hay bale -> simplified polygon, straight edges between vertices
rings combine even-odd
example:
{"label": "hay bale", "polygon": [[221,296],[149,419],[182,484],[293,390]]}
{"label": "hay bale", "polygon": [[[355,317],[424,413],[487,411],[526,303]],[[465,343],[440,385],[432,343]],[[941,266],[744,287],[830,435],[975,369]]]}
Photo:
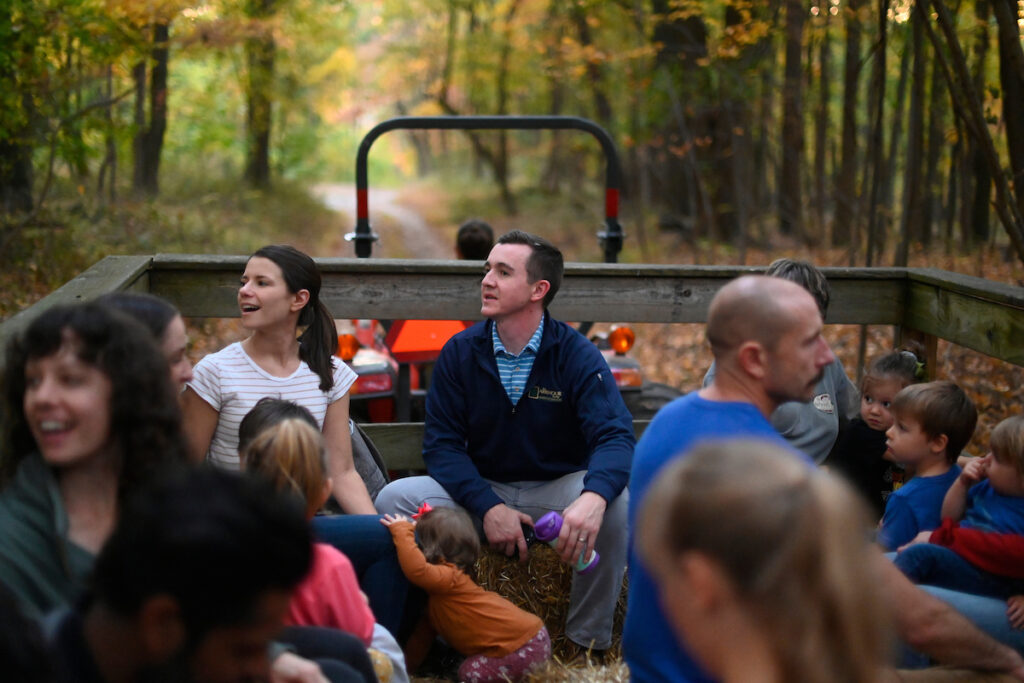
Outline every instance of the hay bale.
{"label": "hay bale", "polygon": [[629,671],[624,661],[620,660],[611,664],[599,665],[589,663],[584,666],[571,668],[562,663],[552,659],[544,666],[530,673],[526,679],[530,683],[628,683],[630,679]]}

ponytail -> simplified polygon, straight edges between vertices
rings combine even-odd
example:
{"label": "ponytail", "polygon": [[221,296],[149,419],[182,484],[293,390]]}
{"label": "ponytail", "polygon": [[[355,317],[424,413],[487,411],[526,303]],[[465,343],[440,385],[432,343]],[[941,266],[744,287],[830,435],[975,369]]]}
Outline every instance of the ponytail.
{"label": "ponytail", "polygon": [[926,381],[927,377],[924,348],[919,342],[911,341],[905,344],[899,349],[876,358],[871,364],[863,379],[872,378],[893,377],[900,381],[904,387]]}
{"label": "ponytail", "polygon": [[312,258],[306,254],[288,245],[270,245],[257,250],[252,256],[270,259],[280,268],[289,291],[294,293],[304,289],[309,292],[309,301],[300,313],[298,324],[306,328],[299,337],[300,357],[320,378],[319,390],[326,392],[334,387],[332,355],[337,351],[337,333],[333,317],[319,298],[322,280],[320,272]]}
{"label": "ponytail", "polygon": [[332,357],[337,350],[337,332],[333,317],[317,296],[315,300],[311,299],[300,315],[299,324],[307,324],[306,328],[299,337],[300,357],[320,378],[320,391],[328,392],[334,385]]}

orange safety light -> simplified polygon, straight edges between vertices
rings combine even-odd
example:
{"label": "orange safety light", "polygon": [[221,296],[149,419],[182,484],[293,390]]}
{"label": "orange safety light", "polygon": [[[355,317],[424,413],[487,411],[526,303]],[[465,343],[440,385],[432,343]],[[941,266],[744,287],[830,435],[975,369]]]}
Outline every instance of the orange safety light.
{"label": "orange safety light", "polygon": [[622,326],[614,328],[608,335],[607,340],[611,349],[618,355],[625,355],[632,347],[635,341],[635,334],[629,326]]}
{"label": "orange safety light", "polygon": [[344,361],[349,362],[353,360],[357,352],[362,347],[355,335],[348,333],[338,335],[338,354]]}

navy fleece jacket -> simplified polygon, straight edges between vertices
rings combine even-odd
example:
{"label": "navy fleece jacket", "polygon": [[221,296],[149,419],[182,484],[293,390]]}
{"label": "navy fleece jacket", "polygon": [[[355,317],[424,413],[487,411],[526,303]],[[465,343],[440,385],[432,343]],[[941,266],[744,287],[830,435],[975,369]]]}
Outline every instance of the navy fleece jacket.
{"label": "navy fleece jacket", "polygon": [[488,509],[502,502],[484,479],[503,482],[551,480],[585,468],[584,490],[595,492],[610,502],[627,486],[635,441],[631,418],[603,356],[593,344],[567,324],[551,319],[546,313],[542,341],[522,398],[513,406],[501,384],[493,351],[490,319],[477,324],[453,337],[444,347],[434,369],[426,404],[424,458],[429,474],[443,486],[456,501],[481,519]]}

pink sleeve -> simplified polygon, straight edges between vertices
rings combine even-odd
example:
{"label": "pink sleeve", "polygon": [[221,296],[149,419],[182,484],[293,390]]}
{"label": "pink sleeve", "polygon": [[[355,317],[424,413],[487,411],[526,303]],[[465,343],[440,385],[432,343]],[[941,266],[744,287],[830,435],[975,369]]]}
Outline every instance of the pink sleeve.
{"label": "pink sleeve", "polygon": [[287,622],[296,625],[312,625],[336,628],[355,635],[367,645],[371,642],[375,619],[372,611],[360,592],[358,581],[351,563],[345,555],[330,545],[318,543],[314,545],[314,558],[312,571],[294,592],[289,608]]}

